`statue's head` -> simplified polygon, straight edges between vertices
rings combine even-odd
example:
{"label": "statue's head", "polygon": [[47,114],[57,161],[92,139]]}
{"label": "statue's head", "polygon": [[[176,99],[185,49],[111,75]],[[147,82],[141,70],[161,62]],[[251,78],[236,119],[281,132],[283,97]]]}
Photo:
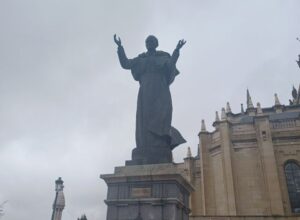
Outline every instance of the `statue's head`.
{"label": "statue's head", "polygon": [[154,50],[158,47],[159,43],[158,45],[158,40],[155,36],[151,35],[149,35],[146,39],[145,44],[146,42],[146,47],[148,51],[150,50]]}

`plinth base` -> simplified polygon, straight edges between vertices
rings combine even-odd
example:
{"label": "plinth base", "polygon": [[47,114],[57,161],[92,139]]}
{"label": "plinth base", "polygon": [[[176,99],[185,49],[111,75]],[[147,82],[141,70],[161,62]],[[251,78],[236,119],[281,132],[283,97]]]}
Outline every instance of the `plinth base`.
{"label": "plinth base", "polygon": [[132,160],[128,161],[126,161],[126,165],[134,165],[153,164],[172,163],[172,152],[170,147],[154,147],[150,148],[136,148],[132,150]]}
{"label": "plinth base", "polygon": [[193,187],[188,182],[179,172],[175,164],[156,164],[154,165],[146,165],[134,166],[116,167],[114,174],[101,175],[101,178],[104,179],[108,186],[107,198],[105,201],[108,207],[107,212],[107,220],[188,220],[190,211],[189,206],[189,194],[193,191]]}

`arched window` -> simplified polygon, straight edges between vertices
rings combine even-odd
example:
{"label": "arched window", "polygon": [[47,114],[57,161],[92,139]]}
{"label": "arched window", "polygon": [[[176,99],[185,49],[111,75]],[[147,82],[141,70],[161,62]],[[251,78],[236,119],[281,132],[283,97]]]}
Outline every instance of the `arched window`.
{"label": "arched window", "polygon": [[300,213],[300,166],[294,162],[292,161],[285,164],[285,172],[287,185],[288,191],[291,207],[292,212],[295,213]]}

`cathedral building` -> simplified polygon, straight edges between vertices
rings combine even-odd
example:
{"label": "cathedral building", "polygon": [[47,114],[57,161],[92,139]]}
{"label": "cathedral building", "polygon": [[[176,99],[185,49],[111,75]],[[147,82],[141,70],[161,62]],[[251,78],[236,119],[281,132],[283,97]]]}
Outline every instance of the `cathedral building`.
{"label": "cathedral building", "polygon": [[293,220],[300,219],[300,87],[298,91],[294,88],[292,93],[293,97],[289,105],[281,104],[276,93],[273,107],[262,108],[258,102],[256,106],[253,105],[249,91],[247,91],[247,106],[245,110],[241,106],[241,112],[236,114],[232,112],[229,103],[222,109],[221,116],[217,112],[214,124],[214,132],[207,131],[203,120],[199,137],[199,153],[193,158],[189,149],[183,163],[177,165],[182,174],[188,179],[195,189],[190,198],[191,220],[219,220],[224,219],[231,220],[273,220],[280,219]]}

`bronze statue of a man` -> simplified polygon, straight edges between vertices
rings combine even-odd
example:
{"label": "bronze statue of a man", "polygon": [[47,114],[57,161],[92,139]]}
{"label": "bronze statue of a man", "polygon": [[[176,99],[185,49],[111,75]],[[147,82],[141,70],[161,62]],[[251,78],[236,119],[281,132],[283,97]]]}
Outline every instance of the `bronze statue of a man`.
{"label": "bronze statue of a man", "polygon": [[118,47],[118,55],[121,66],[125,69],[130,69],[134,79],[139,82],[140,86],[138,96],[136,116],[136,147],[132,152],[132,161],[128,161],[127,164],[145,164],[168,163],[172,162],[172,149],[181,144],[186,142],[177,129],[171,126],[172,116],[172,101],[169,87],[179,73],[176,67],[176,63],[178,59],[180,50],[187,41],[180,40],[171,57],[167,52],[155,50],[158,46],[158,40],[154,35],[147,36],[146,43],[147,52],[143,53],[132,59],[128,59],[126,55],[120,39],[114,35],[114,40]]}

